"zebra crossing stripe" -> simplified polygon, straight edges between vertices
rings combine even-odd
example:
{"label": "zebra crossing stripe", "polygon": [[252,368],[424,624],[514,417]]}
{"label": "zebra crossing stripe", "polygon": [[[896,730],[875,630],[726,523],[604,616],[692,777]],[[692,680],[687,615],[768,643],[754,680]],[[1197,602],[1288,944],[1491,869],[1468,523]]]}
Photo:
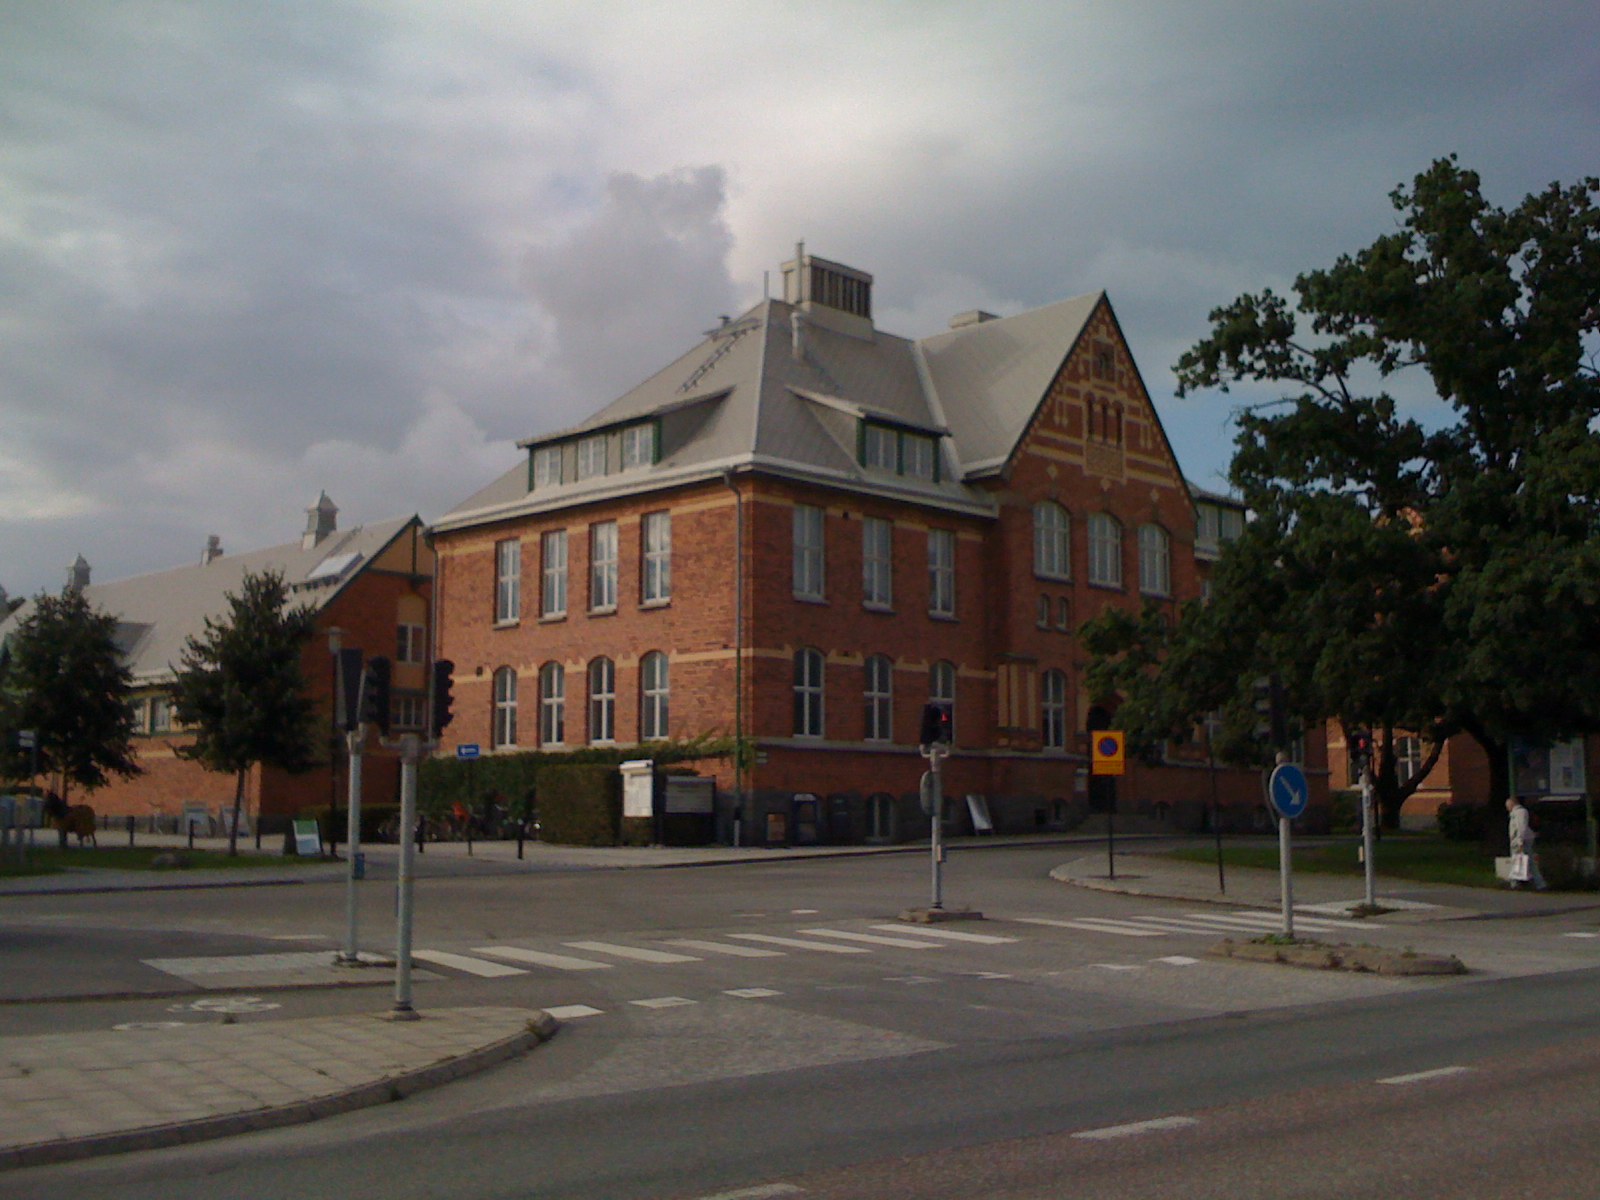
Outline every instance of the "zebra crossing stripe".
{"label": "zebra crossing stripe", "polygon": [[558,1020],[566,1020],[579,1019],[592,1016],[603,1015],[603,1010],[580,1004],[547,1008],[543,1010]]}
{"label": "zebra crossing stripe", "polygon": [[[915,932],[917,937],[925,937],[990,945],[997,944],[1014,943],[1019,940],[1013,937],[988,934],[980,934],[927,926],[917,926]],[[878,924],[871,927],[877,931],[905,933],[905,925]]]}
{"label": "zebra crossing stripe", "polygon": [[527,974],[525,969],[454,953],[424,949],[413,951],[412,958],[484,978],[495,978]]}
{"label": "zebra crossing stripe", "polygon": [[861,947],[837,945],[771,935],[744,933],[736,933],[728,936],[735,938],[767,944],[812,951],[842,954],[863,954],[871,952]]}
{"label": "zebra crossing stripe", "polygon": [[755,947],[692,939],[671,939],[667,944],[710,953],[737,957],[760,958],[785,956],[783,951],[763,949]]}
{"label": "zebra crossing stripe", "polygon": [[1138,937],[1164,936],[1165,931],[1142,928],[1127,922],[1094,918],[1085,918],[1069,920],[1042,918],[1020,918],[1014,918],[1021,923]]}
{"label": "zebra crossing stripe", "polygon": [[928,948],[944,948],[941,943],[902,937],[895,937],[818,928],[799,930],[803,935],[828,937],[890,947],[919,949]]}
{"label": "zebra crossing stripe", "polygon": [[[1282,920],[1281,914],[1237,912],[1226,914],[1186,913],[1185,918],[1238,927],[1275,929],[1281,926]],[[1363,921],[1340,921],[1323,918],[1305,918],[1296,913],[1296,923],[1309,930],[1326,931],[1334,929],[1374,929],[1385,928],[1380,924]]]}
{"label": "zebra crossing stripe", "polygon": [[510,946],[474,947],[473,953],[567,971],[577,971],[611,969],[613,964],[569,956],[524,949]]}
{"label": "zebra crossing stripe", "polygon": [[609,955],[629,960],[655,964],[669,964],[704,961],[694,956],[627,946],[597,941],[577,941],[564,943],[568,948]]}

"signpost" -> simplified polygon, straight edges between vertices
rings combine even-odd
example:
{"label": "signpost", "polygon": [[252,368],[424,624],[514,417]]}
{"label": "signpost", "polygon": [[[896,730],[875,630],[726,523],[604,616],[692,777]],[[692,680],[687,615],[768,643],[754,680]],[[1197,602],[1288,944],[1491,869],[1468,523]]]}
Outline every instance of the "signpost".
{"label": "signpost", "polygon": [[[1091,775],[1114,778],[1126,774],[1125,737],[1124,731],[1103,729],[1090,732],[1091,748]],[[1115,803],[1107,810],[1108,852],[1108,878],[1115,880],[1114,841],[1114,823]]]}
{"label": "signpost", "polygon": [[1274,768],[1268,780],[1268,798],[1279,818],[1280,871],[1282,899],[1283,932],[1286,937],[1294,938],[1293,914],[1292,857],[1290,823],[1304,812],[1309,802],[1309,786],[1303,770],[1297,764],[1282,762]]}

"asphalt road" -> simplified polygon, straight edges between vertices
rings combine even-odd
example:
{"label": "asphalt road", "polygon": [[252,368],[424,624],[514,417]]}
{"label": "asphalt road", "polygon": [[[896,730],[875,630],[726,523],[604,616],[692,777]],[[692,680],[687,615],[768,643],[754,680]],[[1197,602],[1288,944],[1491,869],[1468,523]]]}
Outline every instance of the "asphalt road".
{"label": "asphalt road", "polygon": [[[1363,928],[1360,939],[1460,953],[1477,971],[1461,980],[1399,980],[1218,962],[1202,954],[1217,937],[1185,906],[1068,890],[1046,878],[1060,850],[974,852],[951,863],[946,899],[983,908],[990,920],[947,928],[1004,940],[973,942],[881,928],[898,908],[925,900],[926,860],[899,856],[708,869],[436,878],[419,892],[418,947],[468,957],[489,946],[606,964],[482,979],[440,966],[418,984],[418,1006],[514,1002],[575,1012],[549,1045],[492,1073],[392,1105],[309,1126],[196,1146],[7,1174],[5,1194],[17,1197],[699,1197],[745,1188],[814,1196],[1562,1195],[1560,1170],[1594,1167],[1584,1124],[1595,1110],[1590,1039],[1600,999],[1592,939],[1595,917]],[[24,966],[39,986],[78,980],[98,960],[108,980],[202,992],[145,964],[149,952],[237,953],[337,943],[343,890],[318,886],[6,901],[0,939],[0,989]],[[10,1032],[103,1028],[120,1021],[186,1018],[178,994],[90,1003],[10,1005],[0,1010]],[[382,990],[356,989],[265,992],[278,1008],[247,1019],[382,1007]],[[1513,1186],[1527,1171],[1517,1145],[1540,1145],[1543,1188]],[[381,886],[364,895],[366,929],[383,932],[387,897]],[[1073,1135],[1154,1120],[1174,1123],[1102,1141]],[[1399,1085],[1377,1080],[1462,1066],[1468,1069]],[[689,944],[740,945],[755,955],[715,954]]]}

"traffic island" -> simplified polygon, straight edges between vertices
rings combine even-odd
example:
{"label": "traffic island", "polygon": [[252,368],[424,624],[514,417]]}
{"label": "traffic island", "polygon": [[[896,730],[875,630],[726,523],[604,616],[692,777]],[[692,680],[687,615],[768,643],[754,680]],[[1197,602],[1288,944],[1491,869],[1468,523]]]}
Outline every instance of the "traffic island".
{"label": "traffic island", "polygon": [[1323,970],[1337,970],[1393,976],[1452,975],[1467,973],[1465,965],[1453,955],[1422,954],[1409,950],[1401,951],[1366,945],[1332,944],[1302,939],[1288,940],[1277,936],[1243,942],[1226,939],[1210,948],[1208,956]]}
{"label": "traffic island", "polygon": [[942,908],[921,907],[904,910],[900,913],[898,919],[903,922],[918,924],[930,924],[957,921],[984,921],[983,913],[969,908],[946,909]]}

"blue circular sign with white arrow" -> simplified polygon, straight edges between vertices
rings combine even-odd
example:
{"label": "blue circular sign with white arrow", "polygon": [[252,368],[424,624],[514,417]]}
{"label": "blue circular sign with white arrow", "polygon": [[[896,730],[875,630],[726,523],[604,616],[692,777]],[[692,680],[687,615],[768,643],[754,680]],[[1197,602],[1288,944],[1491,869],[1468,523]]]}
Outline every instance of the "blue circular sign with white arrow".
{"label": "blue circular sign with white arrow", "polygon": [[1268,792],[1270,802],[1281,817],[1292,820],[1298,817],[1305,811],[1309,801],[1309,786],[1304,772],[1297,764],[1283,763],[1275,767],[1269,779]]}

